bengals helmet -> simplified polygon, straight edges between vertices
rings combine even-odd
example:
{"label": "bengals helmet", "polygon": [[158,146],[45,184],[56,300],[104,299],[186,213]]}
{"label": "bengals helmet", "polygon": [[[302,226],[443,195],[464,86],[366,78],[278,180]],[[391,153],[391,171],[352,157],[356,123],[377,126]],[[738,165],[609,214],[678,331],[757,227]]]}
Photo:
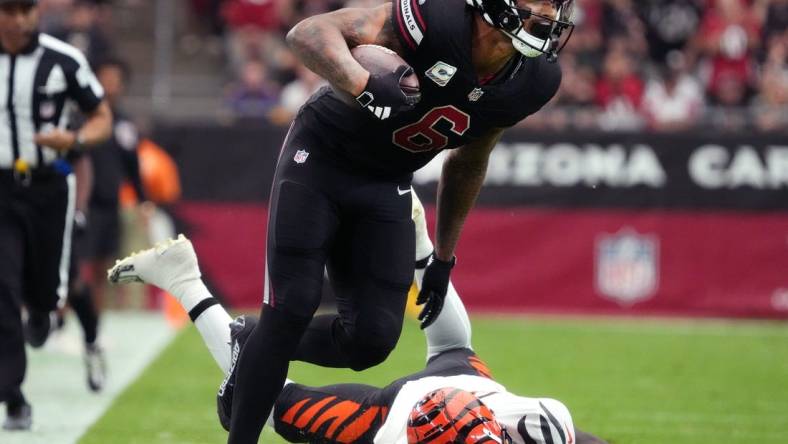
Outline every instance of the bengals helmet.
{"label": "bengals helmet", "polygon": [[[528,8],[518,7],[517,0],[466,0],[467,3],[477,9],[487,23],[499,29],[512,39],[513,46],[521,53],[527,57],[537,57],[545,53],[550,61],[557,60],[558,53],[563,49],[572,33],[574,26],[571,20],[574,7],[574,0],[550,0],[556,12],[556,17],[550,17],[537,13]],[[529,19],[529,23],[526,27],[523,21]]]}
{"label": "bengals helmet", "polygon": [[502,426],[497,422],[493,413],[481,400],[471,393],[457,388],[442,388],[431,392],[416,403],[409,416],[407,427],[408,444],[476,444],[486,443],[511,444],[511,439]]}

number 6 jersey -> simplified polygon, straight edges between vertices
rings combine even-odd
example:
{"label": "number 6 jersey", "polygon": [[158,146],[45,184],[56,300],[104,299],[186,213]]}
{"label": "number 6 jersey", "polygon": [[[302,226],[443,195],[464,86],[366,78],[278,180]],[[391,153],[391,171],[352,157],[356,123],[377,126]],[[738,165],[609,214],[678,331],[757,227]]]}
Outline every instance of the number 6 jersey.
{"label": "number 6 jersey", "polygon": [[561,80],[560,66],[547,61],[545,57],[526,58],[516,53],[503,69],[490,78],[479,79],[474,71],[471,42],[477,11],[467,6],[464,0],[393,0],[391,25],[404,50],[400,55],[415,71],[419,79],[422,99],[415,109],[384,120],[377,119],[359,106],[345,104],[329,86],[317,92],[302,109],[299,116],[312,130],[316,131],[342,163],[380,177],[403,177],[422,167],[441,150],[456,148],[482,136],[491,129],[510,127],[537,111],[555,95]]}

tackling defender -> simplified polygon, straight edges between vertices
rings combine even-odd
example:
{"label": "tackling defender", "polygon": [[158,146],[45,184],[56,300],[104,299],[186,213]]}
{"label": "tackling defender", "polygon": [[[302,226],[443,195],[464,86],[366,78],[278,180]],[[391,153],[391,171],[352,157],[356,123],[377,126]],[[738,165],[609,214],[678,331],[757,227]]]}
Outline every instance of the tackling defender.
{"label": "tackling defender", "polygon": [[[309,387],[287,380],[266,423],[289,442],[404,444],[471,444],[488,442],[528,444],[605,444],[599,438],[575,429],[570,413],[562,403],[554,399],[521,397],[509,392],[491,378],[489,369],[472,350],[470,321],[458,295],[450,282],[443,309],[433,324],[425,329],[427,344],[427,366],[423,371],[403,377],[382,388],[358,384],[343,384],[320,387]],[[117,262],[108,274],[112,283],[143,282],[155,285],[174,295],[188,311],[212,355],[223,372],[229,375],[256,323],[255,317],[242,316],[233,321],[207,290],[201,280],[197,259],[191,244],[184,236],[131,256]],[[414,193],[412,216],[416,227],[417,251],[428,254],[432,249],[421,205]],[[221,389],[232,399],[234,378],[227,378]],[[227,429],[231,420],[220,402],[219,411],[222,425]],[[423,268],[416,271],[416,282],[420,285],[424,274]]]}

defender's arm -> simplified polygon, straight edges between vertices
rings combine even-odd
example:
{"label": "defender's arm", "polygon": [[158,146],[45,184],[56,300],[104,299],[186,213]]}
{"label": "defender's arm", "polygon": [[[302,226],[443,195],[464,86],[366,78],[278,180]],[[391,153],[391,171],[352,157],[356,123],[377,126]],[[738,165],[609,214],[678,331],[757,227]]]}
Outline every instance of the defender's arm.
{"label": "defender's arm", "polygon": [[287,42],[299,58],[307,67],[327,80],[332,84],[350,93],[355,97],[363,92],[370,74],[351,55],[350,48],[363,44],[374,44],[386,47],[401,54],[401,48],[392,28],[391,19],[392,7],[390,2],[374,8],[347,8],[328,13],[310,17],[298,23],[287,35]]}
{"label": "defender's arm", "polygon": [[458,149],[450,151],[444,162],[440,181],[438,185],[437,204],[436,244],[435,253],[438,258],[444,261],[451,261],[463,226],[468,213],[473,206],[479,193],[485,177],[490,153],[497,143],[504,130],[496,128],[488,132],[485,136]]}

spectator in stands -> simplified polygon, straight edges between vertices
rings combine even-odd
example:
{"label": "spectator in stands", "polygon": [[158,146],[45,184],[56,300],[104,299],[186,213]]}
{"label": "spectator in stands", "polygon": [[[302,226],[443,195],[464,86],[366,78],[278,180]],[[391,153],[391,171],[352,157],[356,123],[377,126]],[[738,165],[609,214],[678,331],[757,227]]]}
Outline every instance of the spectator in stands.
{"label": "spectator in stands", "polygon": [[264,60],[266,55],[271,51],[271,47],[284,41],[280,31],[280,11],[287,6],[288,0],[224,0],[221,6],[221,13],[226,25],[226,35],[228,51],[233,72],[240,76],[242,71],[246,69],[246,62],[252,60]]}
{"label": "spectator in stands", "polygon": [[596,85],[596,102],[602,108],[599,118],[599,126],[605,130],[636,130],[642,127],[643,120],[640,114],[640,107],[643,91],[643,83],[635,71],[632,58],[622,44],[612,48],[605,58],[603,72]]}
{"label": "spectator in stands", "polygon": [[766,47],[770,47],[774,40],[782,40],[784,43],[788,37],[788,1],[782,0],[762,0],[761,3],[765,2],[768,3],[764,9],[764,16],[762,34],[762,41]]}
{"label": "spectator in stands", "polygon": [[235,117],[262,117],[267,115],[278,102],[275,88],[269,83],[267,68],[261,61],[251,60],[244,64],[238,83],[231,86],[226,96],[225,104]]}
{"label": "spectator in stands", "polygon": [[710,111],[710,121],[714,127],[725,130],[731,131],[744,129],[747,124],[747,116],[742,111],[747,102],[748,86],[742,78],[731,72],[726,72],[717,77],[717,86],[713,89],[709,98],[709,103],[715,106]]}
{"label": "spectator in stands", "polygon": [[575,53],[562,53],[560,60],[563,76],[562,84],[557,102],[563,105],[572,106],[594,106],[596,91],[595,92],[596,74],[591,66],[580,64]]}
{"label": "spectator in stands", "polygon": [[224,30],[224,23],[221,16],[221,8],[222,0],[190,0],[190,4],[195,15],[205,22],[212,35],[220,35]]}
{"label": "spectator in stands", "polygon": [[769,131],[780,130],[784,131],[788,130],[788,69],[786,63],[788,59],[788,38],[784,37],[782,39],[772,38],[769,47],[766,59],[763,66],[758,85],[758,93],[755,97],[752,104],[752,111],[755,127],[760,130]]}
{"label": "spectator in stands", "polygon": [[111,44],[99,25],[99,9],[96,1],[86,0],[74,0],[73,5],[62,28],[53,31],[54,36],[74,46],[82,51],[91,62],[107,58],[112,51]]}
{"label": "spectator in stands", "polygon": [[283,88],[279,98],[279,103],[269,117],[272,122],[276,124],[285,124],[289,123],[301,107],[313,93],[323,86],[327,84],[325,80],[301,64],[298,64],[296,71],[297,78],[289,83]]}
{"label": "spectator in stands", "polygon": [[648,43],[649,53],[652,60],[658,63],[664,63],[668,54],[675,50],[684,50],[687,43],[691,41],[698,29],[705,0],[652,0],[638,2],[639,12],[645,26]]}
{"label": "spectator in stands", "polygon": [[612,40],[618,40],[623,43],[630,52],[636,54],[646,54],[647,50],[647,43],[645,37],[645,27],[643,23],[636,13],[634,3],[630,0],[604,0],[602,11],[602,24],[601,28],[605,42],[610,46]]}
{"label": "spectator in stands", "polygon": [[575,4],[575,10],[573,14],[573,19],[576,25],[573,33],[573,37],[568,42],[566,47],[562,53],[560,60],[563,68],[566,54],[570,54],[577,60],[572,60],[579,66],[585,66],[596,70],[600,69],[601,61],[603,57],[601,24],[602,18],[602,0],[586,0]]}
{"label": "spectator in stands", "polygon": [[66,20],[69,14],[70,9],[73,5],[73,0],[39,0],[39,7],[41,18],[41,23],[40,27],[41,31],[51,34],[55,31],[60,30],[66,27]]}
{"label": "spectator in stands", "polygon": [[651,79],[648,83],[643,97],[642,108],[650,128],[657,131],[685,130],[697,124],[703,110],[704,102],[703,86],[692,76],[688,74],[686,60],[684,54],[676,50],[667,55],[666,64],[660,69],[662,76]]}
{"label": "spectator in stands", "polygon": [[699,47],[708,59],[708,75],[707,92],[712,100],[727,105],[745,105],[754,72],[753,55],[759,41],[759,27],[756,18],[744,0],[710,0],[712,7],[708,9],[703,19],[699,33]]}

